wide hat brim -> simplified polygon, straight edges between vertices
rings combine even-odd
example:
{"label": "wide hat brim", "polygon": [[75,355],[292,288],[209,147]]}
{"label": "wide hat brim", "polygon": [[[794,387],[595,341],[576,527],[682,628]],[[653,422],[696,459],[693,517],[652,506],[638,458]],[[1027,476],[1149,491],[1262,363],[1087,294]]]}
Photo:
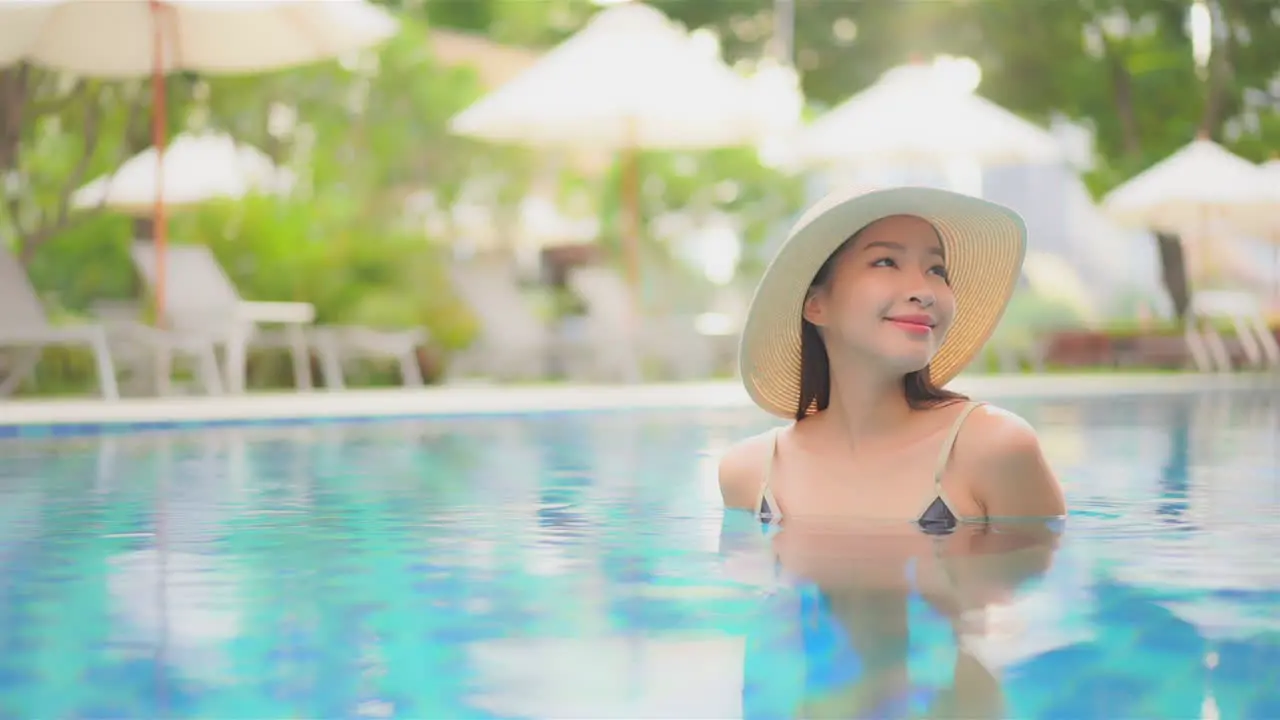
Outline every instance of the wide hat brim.
{"label": "wide hat brim", "polygon": [[926,187],[903,187],[867,192],[837,190],[821,200],[801,217],[762,277],[751,303],[740,342],[739,365],[741,380],[753,401],[771,414],[792,419],[796,417],[800,394],[802,308],[810,283],[824,262],[853,234],[875,221],[897,215],[918,216],[937,228],[945,252],[949,283],[955,294],[956,308],[954,321],[929,365],[930,380],[942,387],[972,361],[998,325],[1018,281],[1026,251],[1026,224],[1011,208],[960,193]]}

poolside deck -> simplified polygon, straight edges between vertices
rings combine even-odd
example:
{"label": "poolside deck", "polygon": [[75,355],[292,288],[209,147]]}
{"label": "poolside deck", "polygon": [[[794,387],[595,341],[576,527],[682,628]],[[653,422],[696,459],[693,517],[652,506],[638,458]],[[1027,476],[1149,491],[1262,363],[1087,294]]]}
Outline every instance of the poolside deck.
{"label": "poolside deck", "polygon": [[[18,428],[73,426],[85,430],[107,426],[141,426],[388,417],[418,417],[630,409],[680,409],[749,408],[753,405],[737,381],[694,383],[629,385],[452,385],[413,390],[391,389],[247,394],[243,396],[143,398],[107,402],[91,398],[0,401],[0,429],[7,428],[0,436],[14,436]],[[1030,396],[1066,398],[1115,395],[1160,394],[1228,389],[1280,391],[1280,374],[1163,374],[1120,374],[987,376],[961,376],[949,386],[983,400]]]}

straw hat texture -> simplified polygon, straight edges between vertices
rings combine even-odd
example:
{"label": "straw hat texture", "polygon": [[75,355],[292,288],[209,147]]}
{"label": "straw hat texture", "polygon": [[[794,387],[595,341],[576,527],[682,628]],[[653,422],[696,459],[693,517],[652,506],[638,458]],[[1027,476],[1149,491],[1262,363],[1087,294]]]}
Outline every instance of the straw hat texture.
{"label": "straw hat texture", "polygon": [[925,187],[901,187],[868,191],[861,188],[836,190],[818,202],[799,219],[766,271],[752,300],[741,338],[739,357],[740,376],[753,402],[772,414],[794,419],[800,394],[802,305],[811,282],[823,263],[853,234],[877,220],[896,215],[917,216],[931,223],[938,230],[945,254],[949,280],[956,297],[956,316],[929,368],[930,379],[938,386],[945,385],[974,358],[996,327],[1017,284],[1026,250],[1026,225],[1016,212],[1001,205],[960,193]]}

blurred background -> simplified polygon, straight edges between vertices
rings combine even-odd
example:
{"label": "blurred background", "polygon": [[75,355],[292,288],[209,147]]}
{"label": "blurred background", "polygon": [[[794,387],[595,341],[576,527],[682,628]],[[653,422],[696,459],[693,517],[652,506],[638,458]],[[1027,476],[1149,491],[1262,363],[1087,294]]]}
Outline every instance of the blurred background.
{"label": "blurred background", "polygon": [[[738,331],[754,285],[800,210],[834,185],[911,183],[950,187],[1011,205],[1025,215],[1032,232],[1023,285],[975,372],[1280,368],[1280,163],[1280,9],[1271,3],[1206,0],[835,2],[828,0],[389,0],[373,3],[323,3],[366,13],[326,28],[333,54],[254,65],[274,42],[282,55],[293,35],[236,29],[235,13],[191,19],[180,3],[134,3],[136,14],[77,19],[75,3],[0,2],[0,195],[0,344],[52,337],[35,357],[3,356],[11,393],[92,395],[106,373],[120,376],[124,393],[215,392],[322,384],[335,387],[499,380],[638,381],[732,377]],[[157,370],[135,326],[157,328],[172,355],[195,359]],[[96,43],[113,62],[85,58]]]}

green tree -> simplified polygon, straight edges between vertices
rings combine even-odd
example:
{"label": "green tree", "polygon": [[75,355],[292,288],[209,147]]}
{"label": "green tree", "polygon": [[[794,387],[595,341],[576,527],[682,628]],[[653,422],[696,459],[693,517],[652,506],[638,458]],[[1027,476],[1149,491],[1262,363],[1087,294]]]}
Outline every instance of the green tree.
{"label": "green tree", "polygon": [[[808,99],[822,107],[836,104],[869,85],[885,70],[916,56],[951,53],[973,56],[985,70],[980,93],[1032,120],[1044,123],[1056,112],[1094,127],[1100,167],[1090,181],[1096,192],[1108,189],[1203,133],[1258,161],[1280,143],[1280,124],[1274,111],[1279,102],[1273,83],[1280,33],[1271,4],[1246,0],[1208,0],[1219,27],[1205,72],[1197,71],[1186,23],[1191,0],[1055,0],[1049,3],[1008,0],[922,2],[795,0],[795,58]],[[692,27],[711,26],[719,31],[729,60],[760,57],[772,32],[773,0],[653,0],[655,5]]]}
{"label": "green tree", "polygon": [[[0,206],[0,243],[18,252],[23,261],[29,264],[40,247],[61,233],[80,227],[94,212],[76,210],[70,201],[74,190],[96,174],[113,167],[147,144],[151,97],[140,83],[112,83],[85,79],[71,80],[64,75],[24,64],[0,71],[0,192],[4,201]],[[171,107],[180,106],[184,99],[180,90],[171,96]]]}

